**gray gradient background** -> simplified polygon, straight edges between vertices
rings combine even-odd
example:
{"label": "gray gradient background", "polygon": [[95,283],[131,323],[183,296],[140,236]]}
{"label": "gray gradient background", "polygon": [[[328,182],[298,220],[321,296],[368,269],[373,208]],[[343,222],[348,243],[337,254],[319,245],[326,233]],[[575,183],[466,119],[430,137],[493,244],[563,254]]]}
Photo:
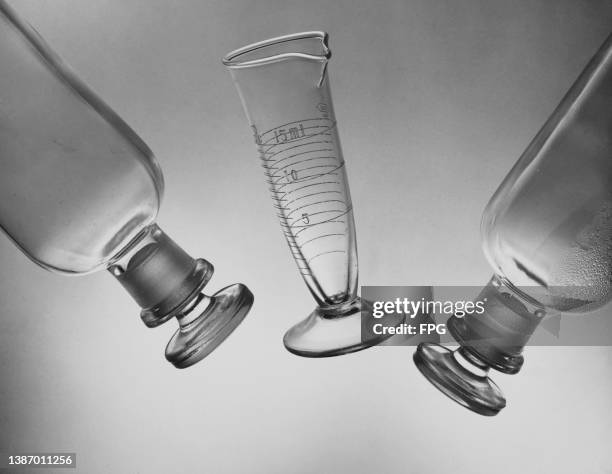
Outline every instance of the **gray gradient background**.
{"label": "gray gradient background", "polygon": [[209,291],[239,280],[249,285],[257,297],[254,308],[241,327],[208,359],[187,371],[177,371],[164,360],[163,351],[176,323],[150,331],[140,322],[136,305],[108,273],[73,279],[52,275],[33,265],[5,238],[0,238],[0,377],[0,451],[77,451],[80,472],[335,473],[612,473],[611,348],[527,348],[525,369],[517,376],[494,375],[510,402],[496,419],[479,417],[447,400],[423,379],[411,362],[413,347],[384,347],[326,361],[302,359],[285,352],[281,340],[285,328],[308,315],[314,304],[291,259],[274,214],[251,137],[236,91],[219,58],[229,50],[253,41],[301,30],[322,29],[331,33],[331,80],[355,209],[359,245],[361,282],[366,285],[485,284],[491,273],[480,249],[478,221],[489,197],[612,26],[612,1],[405,0],[278,1],[214,0],[13,0],[13,4],[86,80],[142,135],[159,157],[168,184],[159,224],[191,253],[209,259],[217,267]]}

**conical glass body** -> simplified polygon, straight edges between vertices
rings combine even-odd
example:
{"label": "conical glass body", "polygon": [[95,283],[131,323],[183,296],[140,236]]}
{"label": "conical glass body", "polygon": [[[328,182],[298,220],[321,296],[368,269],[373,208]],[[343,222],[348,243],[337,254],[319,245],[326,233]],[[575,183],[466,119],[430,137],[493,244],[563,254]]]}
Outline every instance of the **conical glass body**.
{"label": "conical glass body", "polygon": [[82,82],[71,71],[50,49],[31,27],[20,20],[4,2],[0,1],[0,144],[0,226],[25,253],[38,264],[55,271],[69,273],[87,273],[101,268],[146,226],[154,221],[158,211],[163,188],[162,175],[152,153],[133,131]]}
{"label": "conical glass body", "polygon": [[478,298],[486,303],[483,315],[451,318],[448,323],[449,331],[462,347],[455,352],[430,344],[419,345],[414,358],[418,367],[435,386],[462,405],[484,415],[494,415],[506,405],[503,394],[487,376],[489,368],[512,374],[519,371],[523,363],[522,350],[545,314],[564,312],[587,313],[609,304],[612,294],[612,37],[609,36],[505,179],[485,209],[482,222],[483,249],[496,274]]}
{"label": "conical glass body", "polygon": [[280,223],[290,249],[301,274],[317,302],[323,306],[335,305],[351,301],[356,297],[358,268],[352,205],[331,94],[328,70],[329,51],[324,34],[304,33],[279,41],[271,40],[260,46],[254,45],[239,53],[232,53],[233,58],[228,64],[247,114]]}
{"label": "conical glass body", "polygon": [[154,327],[176,317],[180,327],[167,345],[166,358],[177,367],[184,368],[198,362],[218,346],[237,326],[247,314],[254,297],[244,285],[232,285],[208,297],[201,292],[213,274],[213,267],[209,262],[189,256],[155,224],[163,189],[162,174],[149,148],[123,121],[72,72],[31,27],[17,16],[4,0],[0,0],[0,227],[33,261],[47,269],[66,274],[81,274],[107,268],[142,308],[141,317],[147,326]]}
{"label": "conical glass body", "polygon": [[296,264],[318,306],[310,316],[287,332],[283,340],[287,349],[296,354],[311,357],[333,356],[360,350],[380,342],[380,338],[362,337],[360,312],[364,304],[357,295],[358,265],[353,209],[331,93],[329,78],[329,60],[331,56],[326,32],[299,33],[271,39],[243,47],[226,55],[222,62],[228,67],[242,101],[265,174],[279,221]]}

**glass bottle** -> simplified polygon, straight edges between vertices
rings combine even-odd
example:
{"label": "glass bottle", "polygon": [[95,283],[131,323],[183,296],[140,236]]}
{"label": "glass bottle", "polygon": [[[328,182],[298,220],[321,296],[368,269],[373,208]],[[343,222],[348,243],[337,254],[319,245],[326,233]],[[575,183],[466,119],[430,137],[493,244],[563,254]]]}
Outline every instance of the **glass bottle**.
{"label": "glass bottle", "polygon": [[494,194],[483,214],[482,235],[484,252],[495,273],[491,281],[478,298],[486,301],[486,313],[462,318],[452,317],[448,323],[449,330],[462,348],[452,353],[439,345],[421,344],[415,354],[415,362],[424,375],[443,392],[462,405],[484,415],[494,415],[506,405],[501,390],[486,376],[490,368],[509,374],[518,373],[523,363],[522,350],[544,315],[559,313],[587,313],[606,305],[611,299],[612,259],[612,36],[609,36]]}
{"label": "glass bottle", "polygon": [[212,275],[213,265],[202,259],[193,259],[163,233],[155,223],[163,191],[162,173],[151,151],[126,123],[89,89],[49,47],[33,28],[23,21],[4,0],[0,1],[0,227],[27,256],[37,264],[56,273],[75,275],[108,269],[130,293],[143,309],[141,315],[146,325],[152,328],[175,316],[181,325],[167,347],[166,356],[176,367],[186,367],[202,359],[227,337],[246,315],[252,303],[252,295],[244,285],[233,285],[208,298],[201,291]]}

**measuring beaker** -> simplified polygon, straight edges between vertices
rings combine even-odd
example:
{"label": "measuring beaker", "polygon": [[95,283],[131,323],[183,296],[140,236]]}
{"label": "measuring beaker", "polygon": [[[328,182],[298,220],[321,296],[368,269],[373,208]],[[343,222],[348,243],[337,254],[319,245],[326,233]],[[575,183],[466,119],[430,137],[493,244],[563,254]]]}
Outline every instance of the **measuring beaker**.
{"label": "measuring beaker", "polygon": [[284,338],[285,347],[295,354],[312,357],[332,356],[360,350],[378,343],[381,339],[362,339],[360,311],[363,303],[357,295],[358,265],[352,204],[330,91],[328,65],[331,54],[328,44],[328,35],[323,32],[304,32],[271,39],[243,47],[228,54],[222,61],[230,71],[239,93],[256,143],[280,223],[299,270],[319,306],[309,317],[288,331]]}

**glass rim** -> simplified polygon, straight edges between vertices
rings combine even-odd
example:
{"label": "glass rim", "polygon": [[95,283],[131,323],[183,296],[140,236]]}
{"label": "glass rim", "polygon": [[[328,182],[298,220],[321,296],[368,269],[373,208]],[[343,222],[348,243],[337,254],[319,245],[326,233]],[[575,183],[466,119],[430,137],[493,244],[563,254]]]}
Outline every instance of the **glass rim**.
{"label": "glass rim", "polygon": [[[328,61],[331,56],[331,51],[328,44],[329,37],[328,33],[321,31],[306,31],[272,38],[247,45],[232,51],[225,55],[222,59],[222,63],[229,68],[245,68],[258,66],[273,63],[292,58],[300,58],[324,62]],[[268,47],[301,39],[318,39],[322,42],[323,54],[319,55],[300,52],[290,52],[275,54],[261,58],[246,60],[240,60],[239,57],[252,52]]]}

